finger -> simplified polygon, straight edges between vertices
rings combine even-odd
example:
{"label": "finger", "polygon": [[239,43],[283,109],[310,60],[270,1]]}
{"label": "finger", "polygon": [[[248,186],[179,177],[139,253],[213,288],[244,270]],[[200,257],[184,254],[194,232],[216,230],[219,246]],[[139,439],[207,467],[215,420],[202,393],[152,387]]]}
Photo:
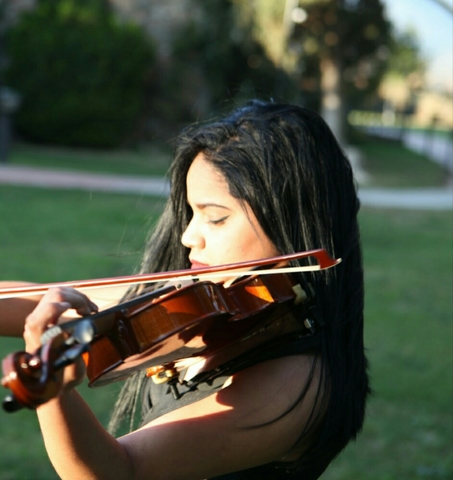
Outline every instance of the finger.
{"label": "finger", "polygon": [[56,302],[67,302],[70,304],[70,308],[75,309],[79,315],[88,315],[99,310],[98,309],[97,305],[93,302],[84,294],[70,287],[61,287],[49,289],[44,298],[45,301]]}
{"label": "finger", "polygon": [[71,307],[70,303],[66,302],[40,302],[36,308],[26,319],[24,329],[23,337],[25,341],[27,351],[32,353],[40,347],[41,343],[41,334],[51,326],[56,324],[59,318],[67,309]]}
{"label": "finger", "polygon": [[26,319],[25,325],[33,329],[45,329],[49,325],[53,325],[57,323],[59,317],[72,306],[68,301],[61,301],[59,302],[55,301],[51,302],[47,301],[45,302],[41,301],[35,309]]}
{"label": "finger", "polygon": [[27,351],[32,352],[39,348],[41,344],[41,334],[51,326],[57,324],[59,319],[64,312],[71,308],[75,309],[81,316],[97,311],[97,306],[92,302],[83,294],[71,288],[53,288],[48,290],[33,312],[26,319],[24,331],[24,338],[26,345]]}

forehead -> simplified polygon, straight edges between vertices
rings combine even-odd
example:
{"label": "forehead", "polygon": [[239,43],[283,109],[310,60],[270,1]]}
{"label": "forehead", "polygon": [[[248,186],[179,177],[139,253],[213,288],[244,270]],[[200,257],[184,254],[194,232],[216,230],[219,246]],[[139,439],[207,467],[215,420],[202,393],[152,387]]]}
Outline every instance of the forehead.
{"label": "forehead", "polygon": [[206,159],[202,153],[199,153],[193,161],[188,171],[186,179],[187,191],[188,200],[191,197],[199,197],[207,194],[217,196],[222,195],[222,196],[226,195],[230,196],[228,184],[223,174],[210,163]]}

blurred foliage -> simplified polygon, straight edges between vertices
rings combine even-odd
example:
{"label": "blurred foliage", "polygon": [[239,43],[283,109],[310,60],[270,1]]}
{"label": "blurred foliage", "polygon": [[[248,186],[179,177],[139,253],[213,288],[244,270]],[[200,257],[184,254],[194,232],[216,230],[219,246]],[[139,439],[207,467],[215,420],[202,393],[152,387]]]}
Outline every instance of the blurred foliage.
{"label": "blurred foliage", "polygon": [[242,24],[238,18],[238,13],[231,0],[211,0],[207,2],[200,0],[190,0],[195,10],[201,12],[199,16],[193,15],[175,35],[172,44],[171,64],[162,83],[163,91],[155,106],[161,112],[165,111],[168,118],[175,121],[192,121],[211,113],[230,108],[232,103],[250,97],[267,99],[277,96],[291,98],[296,94],[297,90],[284,71],[278,68],[268,57],[263,47],[253,36],[250,24]]}
{"label": "blurred foliage", "polygon": [[[329,0],[321,2],[312,2],[306,7],[307,19],[304,23],[296,26],[289,42],[300,44],[300,63],[302,85],[309,82],[321,91],[323,70],[322,65],[326,59],[333,59],[339,71],[340,93],[346,110],[357,107],[367,101],[367,97],[374,96],[388,63],[390,53],[391,33],[391,23],[386,19],[382,0],[368,0],[344,1]],[[309,67],[313,64],[319,66],[315,70]]]}
{"label": "blurred foliage", "polygon": [[[405,108],[401,109],[406,113],[413,113],[416,108],[416,93],[422,89],[425,83],[425,75],[427,67],[427,59],[422,56],[416,33],[412,28],[402,32],[395,32],[392,37],[391,48],[391,53],[388,68],[385,75],[384,84],[389,81],[389,88],[396,81],[402,82],[406,87],[408,91]],[[394,96],[387,94],[390,100]]]}
{"label": "blurred foliage", "polygon": [[346,114],[348,110],[376,101],[376,92],[387,65],[390,52],[391,26],[386,18],[382,0],[306,0],[302,1],[256,0],[232,0],[241,12],[242,16],[252,22],[254,34],[275,64],[280,66],[292,79],[305,105],[319,112],[330,122],[335,134],[341,142],[344,135]]}
{"label": "blurred foliage", "polygon": [[6,73],[8,84],[22,95],[22,106],[16,117],[17,130],[26,139],[44,143],[91,147],[113,147],[125,140],[130,133],[141,112],[145,85],[154,56],[154,49],[146,36],[138,27],[128,24],[121,24],[115,20],[109,9],[108,3],[101,0],[40,0],[35,10],[23,14],[18,23],[9,30],[7,36],[7,47],[10,58],[10,65]]}
{"label": "blurred foliage", "polygon": [[[131,139],[168,138],[185,123],[204,119],[230,109],[235,104],[251,97],[298,103],[324,114],[323,108],[333,91],[338,103],[336,114],[344,124],[334,132],[340,137],[347,127],[343,122],[350,109],[379,109],[382,105],[378,89],[385,72],[398,72],[408,80],[423,67],[415,36],[394,33],[385,15],[383,0],[303,0],[293,2],[278,0],[187,0],[190,12],[182,26],[168,18],[172,41],[171,50],[158,59],[145,28],[129,24],[112,12],[110,0],[38,0],[36,11],[24,14],[19,23],[9,31],[7,46],[11,62],[7,73],[9,85],[21,93],[24,102],[16,120],[16,128],[24,138],[42,143],[92,147],[112,147]],[[297,4],[307,16],[299,23],[290,17],[284,6]],[[325,87],[333,77],[338,77],[330,91]],[[159,4],[152,4],[157,16]]]}
{"label": "blurred foliage", "polygon": [[389,59],[388,72],[404,77],[414,73],[424,74],[426,70],[426,60],[421,54],[416,31],[411,28],[402,32],[396,32],[392,35],[391,50],[391,55]]}

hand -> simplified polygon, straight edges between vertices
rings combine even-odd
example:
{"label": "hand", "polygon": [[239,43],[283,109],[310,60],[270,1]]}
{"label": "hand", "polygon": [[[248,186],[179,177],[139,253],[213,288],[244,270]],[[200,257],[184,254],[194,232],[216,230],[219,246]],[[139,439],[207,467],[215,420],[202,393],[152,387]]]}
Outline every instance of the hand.
{"label": "hand", "polygon": [[[24,338],[27,352],[34,353],[41,347],[41,335],[51,326],[57,324],[62,314],[69,309],[74,309],[81,316],[90,314],[98,310],[97,306],[85,295],[72,288],[64,287],[59,287],[48,290],[35,309],[26,319],[24,331]],[[75,386],[81,382],[85,372],[85,367],[82,358],[73,365],[70,365],[64,369],[63,385],[63,389],[67,390]]]}

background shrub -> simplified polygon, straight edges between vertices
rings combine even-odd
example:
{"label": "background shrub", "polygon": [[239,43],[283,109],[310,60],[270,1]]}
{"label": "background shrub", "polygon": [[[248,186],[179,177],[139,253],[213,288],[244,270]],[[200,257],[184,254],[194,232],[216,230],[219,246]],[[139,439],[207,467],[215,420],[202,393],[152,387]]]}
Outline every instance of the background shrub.
{"label": "background shrub", "polygon": [[96,147],[114,147],[126,139],[131,132],[142,110],[145,87],[149,81],[151,65],[155,55],[151,42],[137,26],[117,22],[108,8],[108,4],[99,0],[41,0],[35,10],[24,14],[16,25],[7,34],[7,48],[10,59],[10,65],[6,73],[8,84],[22,95],[22,105],[16,117],[16,127],[19,133],[28,140],[45,143],[73,146]]}

